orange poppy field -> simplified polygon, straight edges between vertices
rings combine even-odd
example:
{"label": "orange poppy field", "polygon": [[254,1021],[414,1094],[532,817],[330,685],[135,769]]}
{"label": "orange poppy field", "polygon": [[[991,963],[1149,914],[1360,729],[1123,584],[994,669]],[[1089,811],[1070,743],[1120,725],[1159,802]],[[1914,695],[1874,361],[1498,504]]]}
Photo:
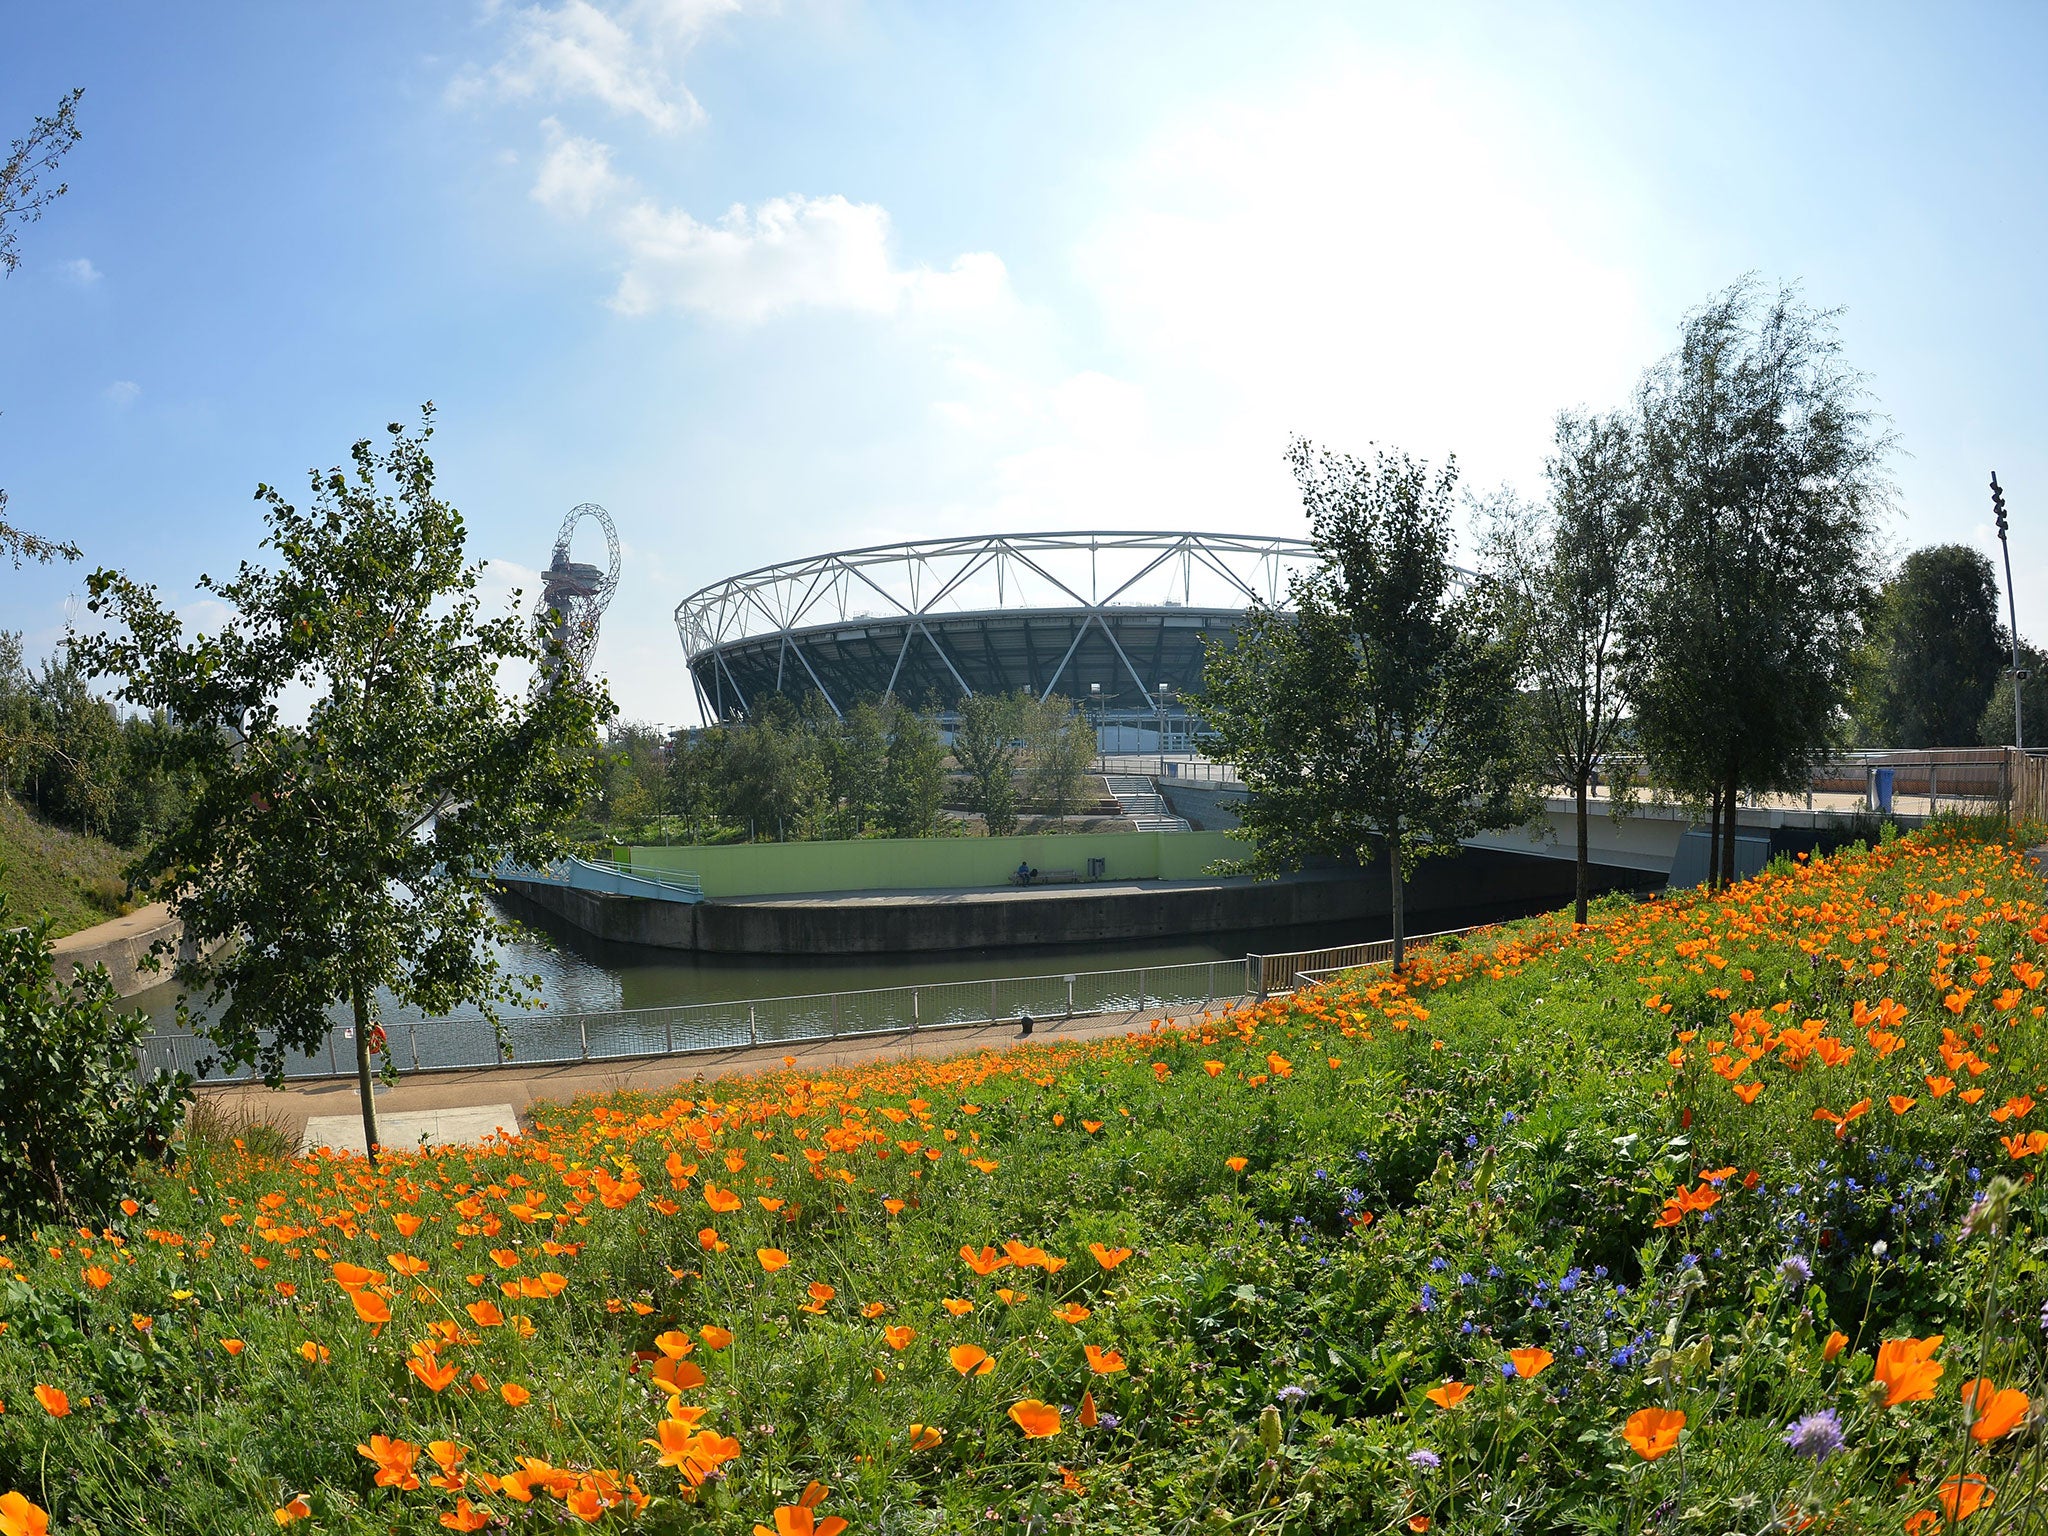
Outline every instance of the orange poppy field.
{"label": "orange poppy field", "polygon": [[474,1149],[281,1160],[200,1144],[101,1220],[0,1243],[0,1532],[717,1531],[1504,1532],[2024,1531],[2047,1526],[2041,1397],[2047,1284],[2035,1172],[2048,1154],[2048,894],[2008,833],[1960,823],[1771,870],[1731,890],[1514,924],[1283,1000],[1117,1039],[719,1081],[681,1095],[621,1095],[542,1110],[524,1135]]}

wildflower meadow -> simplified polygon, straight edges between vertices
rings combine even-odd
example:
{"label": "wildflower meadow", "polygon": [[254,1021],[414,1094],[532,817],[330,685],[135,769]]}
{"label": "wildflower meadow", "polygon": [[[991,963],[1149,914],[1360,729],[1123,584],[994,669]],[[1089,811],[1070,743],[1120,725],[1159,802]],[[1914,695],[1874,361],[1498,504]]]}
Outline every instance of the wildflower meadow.
{"label": "wildflower meadow", "polygon": [[1772,870],[1732,889],[1507,926],[1283,1000],[1118,1039],[718,1081],[684,1094],[578,1101],[487,1147],[282,1160],[198,1140],[97,1222],[0,1243],[0,1534],[604,1530],[822,1535],[986,1529],[1140,1532],[2007,1532],[2048,1528],[2043,1426],[2044,1251],[2037,1170],[2048,1151],[2048,893],[2006,830],[1956,823]]}

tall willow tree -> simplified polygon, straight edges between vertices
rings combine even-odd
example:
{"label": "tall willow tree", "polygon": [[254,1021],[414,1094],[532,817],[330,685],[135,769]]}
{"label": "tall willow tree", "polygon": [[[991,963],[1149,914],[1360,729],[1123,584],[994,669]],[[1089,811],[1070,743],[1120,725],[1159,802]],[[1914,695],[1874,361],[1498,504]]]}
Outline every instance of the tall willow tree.
{"label": "tall willow tree", "polygon": [[1458,591],[1450,559],[1455,463],[1435,472],[1404,454],[1378,452],[1370,462],[1295,441],[1288,452],[1322,564],[1290,581],[1290,612],[1254,609],[1234,649],[1210,653],[1198,710],[1221,737],[1217,755],[1236,765],[1250,793],[1240,819],[1255,847],[1247,862],[1256,873],[1279,873],[1321,854],[1388,861],[1395,964],[1404,961],[1404,885],[1421,859],[1457,854],[1462,838],[1484,828],[1512,825],[1529,815],[1516,722],[1516,658],[1497,614],[1479,590]]}
{"label": "tall willow tree", "polygon": [[334,1003],[351,1010],[366,1144],[374,1158],[379,1142],[371,1082],[379,992],[432,1013],[515,1000],[520,988],[499,971],[489,941],[500,928],[485,895],[501,859],[541,864],[568,851],[561,830],[587,793],[593,728],[612,711],[603,689],[568,680],[530,695],[507,690],[500,668],[547,661],[546,628],[517,613],[483,618],[460,514],[435,493],[429,406],[417,434],[392,424],[385,448],[357,441],[347,467],[311,474],[311,504],[303,510],[261,485],[271,564],[243,563],[233,580],[197,584],[226,615],[217,632],[192,634],[153,589],[104,568],[89,578],[89,609],[117,626],[80,642],[81,653],[135,705],[164,711],[184,728],[165,737],[165,752],[198,783],[187,813],[140,860],[134,875],[170,904],[196,954],[181,976],[221,1007],[204,1029],[230,1062],[255,1063],[275,1086],[289,1051],[320,1048]]}
{"label": "tall willow tree", "polygon": [[1741,794],[1804,789],[1814,766],[1843,740],[1864,608],[1872,595],[1877,524],[1892,498],[1885,462],[1891,442],[1857,374],[1844,364],[1832,313],[1808,309],[1788,287],[1766,296],[1746,278],[1686,317],[1676,351],[1649,372],[1640,391],[1648,575],[1629,614],[1626,680],[1637,734],[1658,780],[1717,810],[1718,882],[1734,879],[1736,814]]}

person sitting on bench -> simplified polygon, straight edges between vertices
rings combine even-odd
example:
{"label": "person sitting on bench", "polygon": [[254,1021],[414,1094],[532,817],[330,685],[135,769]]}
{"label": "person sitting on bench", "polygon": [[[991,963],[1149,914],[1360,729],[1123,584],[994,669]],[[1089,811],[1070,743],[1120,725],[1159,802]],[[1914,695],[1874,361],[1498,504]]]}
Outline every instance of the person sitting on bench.
{"label": "person sitting on bench", "polygon": [[1027,861],[1020,861],[1015,877],[1016,882],[1021,885],[1028,884],[1035,871],[1032,870]]}

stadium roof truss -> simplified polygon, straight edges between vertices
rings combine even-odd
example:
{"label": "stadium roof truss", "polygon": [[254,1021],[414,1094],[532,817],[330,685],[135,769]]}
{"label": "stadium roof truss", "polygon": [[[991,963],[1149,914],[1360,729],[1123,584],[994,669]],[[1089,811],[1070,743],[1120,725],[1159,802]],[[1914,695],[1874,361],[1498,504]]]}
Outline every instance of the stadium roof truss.
{"label": "stadium roof truss", "polygon": [[706,719],[746,713],[762,692],[817,691],[837,714],[861,695],[968,696],[992,687],[1028,686],[1043,697],[1063,685],[1081,695],[1085,670],[1098,698],[1141,698],[1153,709],[1162,693],[1198,687],[1202,636],[1233,637],[1248,606],[1282,607],[1291,574],[1316,564],[1311,546],[1302,539],[1199,533],[1100,532],[993,535],[868,547],[760,568],[702,589],[674,610],[679,635]]}

